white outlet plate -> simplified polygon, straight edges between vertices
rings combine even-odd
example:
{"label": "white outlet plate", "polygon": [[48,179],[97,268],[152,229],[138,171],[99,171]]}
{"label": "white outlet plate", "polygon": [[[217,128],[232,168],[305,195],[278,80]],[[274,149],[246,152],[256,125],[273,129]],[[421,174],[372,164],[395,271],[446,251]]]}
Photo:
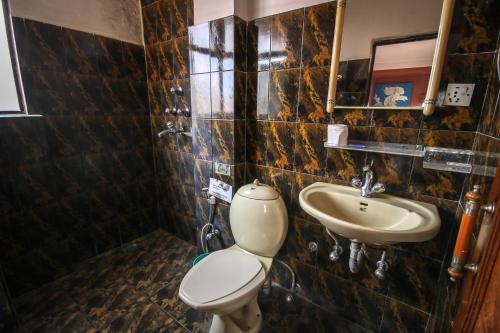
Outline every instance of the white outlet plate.
{"label": "white outlet plate", "polygon": [[475,84],[451,83],[447,86],[446,93],[444,99],[444,105],[453,106],[469,106],[471,102],[472,96],[474,90]]}
{"label": "white outlet plate", "polygon": [[214,167],[216,175],[217,174],[219,174],[229,176],[231,175],[231,169],[229,164],[226,164],[215,162]]}

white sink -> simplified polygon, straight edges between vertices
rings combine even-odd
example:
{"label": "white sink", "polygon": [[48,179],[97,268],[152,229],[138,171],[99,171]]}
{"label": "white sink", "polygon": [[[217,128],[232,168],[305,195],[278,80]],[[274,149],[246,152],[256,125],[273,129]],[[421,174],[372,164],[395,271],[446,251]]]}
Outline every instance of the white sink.
{"label": "white sink", "polygon": [[298,196],[301,208],[333,232],[347,238],[356,240],[361,243],[385,245],[403,242],[423,242],[431,239],[438,233],[441,222],[436,206],[431,204],[405,199],[391,195],[379,194],[369,198],[360,197],[360,190],[351,187],[318,182],[303,189]]}

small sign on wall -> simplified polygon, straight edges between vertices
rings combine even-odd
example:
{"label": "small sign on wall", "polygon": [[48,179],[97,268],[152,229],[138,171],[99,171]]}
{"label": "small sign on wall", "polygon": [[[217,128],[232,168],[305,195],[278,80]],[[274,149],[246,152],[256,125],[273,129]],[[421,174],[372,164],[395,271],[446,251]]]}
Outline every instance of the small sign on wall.
{"label": "small sign on wall", "polygon": [[212,178],[210,178],[209,189],[208,193],[216,197],[229,203],[231,203],[232,199],[232,186],[219,180]]}

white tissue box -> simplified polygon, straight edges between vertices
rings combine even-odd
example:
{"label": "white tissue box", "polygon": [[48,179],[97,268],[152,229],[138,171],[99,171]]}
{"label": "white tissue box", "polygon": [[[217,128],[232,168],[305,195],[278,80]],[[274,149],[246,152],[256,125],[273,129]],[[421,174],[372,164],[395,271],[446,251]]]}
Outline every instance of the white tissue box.
{"label": "white tissue box", "polygon": [[347,145],[348,133],[348,129],[347,125],[339,124],[331,124],[329,125],[328,126],[328,134],[327,141],[329,144],[338,145]]}

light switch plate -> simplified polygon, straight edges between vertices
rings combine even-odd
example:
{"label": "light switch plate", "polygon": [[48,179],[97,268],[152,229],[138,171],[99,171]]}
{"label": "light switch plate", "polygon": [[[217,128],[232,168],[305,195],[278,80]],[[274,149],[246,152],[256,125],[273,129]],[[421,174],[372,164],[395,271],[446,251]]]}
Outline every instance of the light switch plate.
{"label": "light switch plate", "polygon": [[215,173],[227,176],[230,176],[231,174],[231,169],[229,164],[225,164],[216,162],[214,164]]}
{"label": "light switch plate", "polygon": [[475,84],[453,83],[448,84],[444,100],[444,105],[453,106],[469,106],[471,102],[472,96],[474,90]]}

